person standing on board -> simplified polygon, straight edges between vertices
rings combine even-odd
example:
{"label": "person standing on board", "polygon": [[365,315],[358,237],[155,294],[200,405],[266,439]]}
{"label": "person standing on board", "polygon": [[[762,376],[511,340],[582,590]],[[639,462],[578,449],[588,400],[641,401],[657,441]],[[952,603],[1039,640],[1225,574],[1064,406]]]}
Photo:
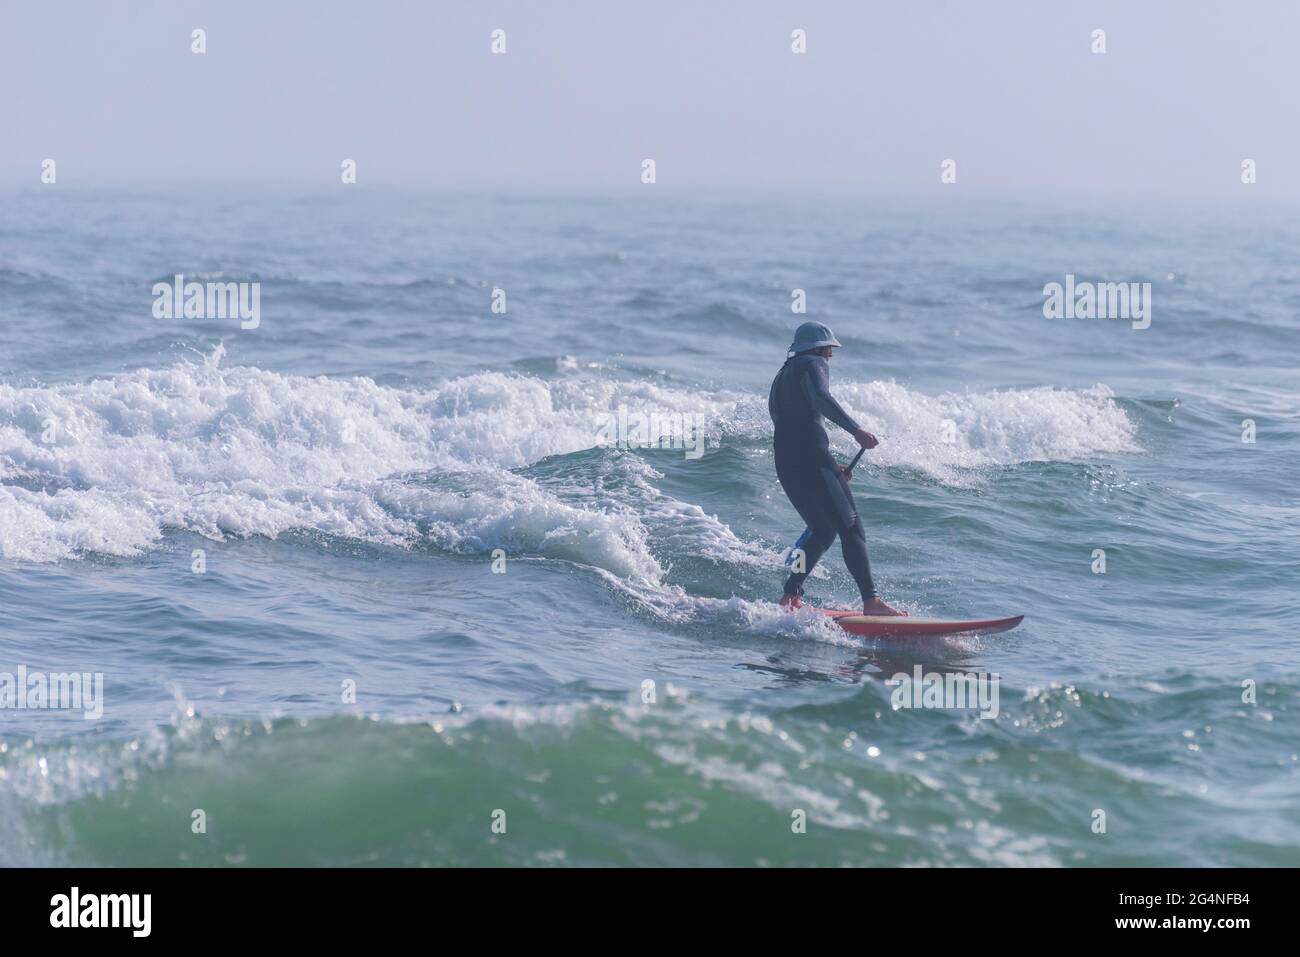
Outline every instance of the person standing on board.
{"label": "person standing on board", "polygon": [[769,411],[774,424],[775,465],[780,484],[811,533],[801,540],[804,557],[803,570],[792,573],[785,583],[781,606],[800,608],[804,580],[838,534],[847,568],[860,589],[865,615],[907,615],[887,604],[877,595],[870,569],[864,530],[848,486],[852,471],[837,464],[829,451],[829,438],[822,422],[826,420],[850,433],[863,449],[875,448],[879,439],[859,426],[829,392],[829,363],[834,348],[842,346],[829,328],[819,322],[801,323],[787,352],[786,361],[772,383],[769,396]]}

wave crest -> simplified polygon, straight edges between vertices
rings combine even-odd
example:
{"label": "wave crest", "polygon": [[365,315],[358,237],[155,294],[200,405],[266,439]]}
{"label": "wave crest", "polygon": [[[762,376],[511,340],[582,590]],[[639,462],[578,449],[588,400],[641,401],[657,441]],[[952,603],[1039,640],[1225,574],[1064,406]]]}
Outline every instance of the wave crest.
{"label": "wave crest", "polygon": [[[748,562],[764,560],[765,549],[741,541],[722,523],[694,505],[662,494],[649,483],[649,465],[609,486],[578,468],[551,478],[517,472],[551,457],[584,452],[600,443],[600,423],[617,407],[703,415],[712,444],[766,433],[765,399],[753,394],[704,391],[584,372],[549,379],[518,373],[480,372],[425,389],[386,387],[371,380],[286,375],[251,367],[223,367],[220,348],[206,359],[84,382],[41,387],[0,386],[0,558],[52,562],[90,552],[129,557],[153,546],[170,527],[216,539],[310,530],[378,544],[413,545],[424,539],[439,547],[464,551],[508,543],[528,554],[589,563],[621,576],[660,580],[664,569],[649,543],[671,537],[674,553]],[[845,404],[883,438],[871,461],[915,468],[946,482],[959,482],[964,469],[1137,450],[1134,427],[1104,385],[1083,392],[1046,388],[928,396],[888,381],[840,386]],[[642,462],[641,457],[607,450],[610,461]],[[447,476],[464,476],[463,488],[447,488]]]}

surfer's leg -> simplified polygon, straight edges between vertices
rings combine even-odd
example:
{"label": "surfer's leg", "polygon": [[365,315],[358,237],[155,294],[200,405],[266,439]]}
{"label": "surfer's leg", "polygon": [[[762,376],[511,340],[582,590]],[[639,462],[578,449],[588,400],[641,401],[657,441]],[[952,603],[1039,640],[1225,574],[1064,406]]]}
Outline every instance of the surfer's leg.
{"label": "surfer's leg", "polygon": [[864,613],[879,615],[903,615],[908,614],[886,604],[877,595],[871,571],[864,529],[857,511],[847,482],[838,470],[823,469],[822,476],[829,505],[828,511],[836,523],[836,530],[840,537],[843,557],[847,568],[859,588],[863,601]]}
{"label": "surfer's leg", "polygon": [[853,524],[840,532],[841,548],[846,567],[858,586],[865,606],[878,598],[872,577],[864,530],[860,520],[856,515]]}
{"label": "surfer's leg", "polygon": [[855,517],[855,521],[852,527],[840,533],[842,551],[846,566],[857,584],[862,595],[864,614],[885,616],[892,615],[908,615],[907,611],[894,608],[886,603],[877,595],[871,573],[865,535],[860,519]]}
{"label": "surfer's leg", "polygon": [[826,500],[818,465],[777,456],[777,475],[784,491],[810,532],[800,547],[803,553],[796,571],[785,581],[783,603],[794,604],[790,599],[801,597],[804,580],[833,541],[836,533],[834,521],[826,508]]}
{"label": "surfer's leg", "polygon": [[812,525],[812,533],[803,543],[802,571],[797,571],[789,576],[785,583],[783,590],[786,595],[802,597],[802,586],[805,579],[834,540],[836,532],[833,526],[820,523]]}

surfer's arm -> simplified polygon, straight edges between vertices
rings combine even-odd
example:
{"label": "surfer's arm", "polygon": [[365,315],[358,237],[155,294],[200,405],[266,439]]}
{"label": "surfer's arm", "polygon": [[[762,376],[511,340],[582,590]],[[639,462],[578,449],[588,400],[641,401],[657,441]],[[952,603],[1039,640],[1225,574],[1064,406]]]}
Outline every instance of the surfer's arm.
{"label": "surfer's arm", "polygon": [[813,408],[825,418],[851,434],[856,435],[861,429],[854,419],[850,416],[830,393],[828,363],[823,359],[809,364],[802,381],[802,387]]}

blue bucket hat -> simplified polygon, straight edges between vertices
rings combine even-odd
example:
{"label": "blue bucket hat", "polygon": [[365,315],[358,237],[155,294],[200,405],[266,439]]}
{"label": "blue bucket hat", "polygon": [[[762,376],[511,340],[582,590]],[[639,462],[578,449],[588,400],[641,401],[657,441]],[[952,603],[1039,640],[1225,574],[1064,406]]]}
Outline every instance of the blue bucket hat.
{"label": "blue bucket hat", "polygon": [[841,347],[841,343],[837,340],[829,327],[821,323],[809,321],[802,324],[796,330],[793,340],[787,352],[793,354],[825,346]]}

